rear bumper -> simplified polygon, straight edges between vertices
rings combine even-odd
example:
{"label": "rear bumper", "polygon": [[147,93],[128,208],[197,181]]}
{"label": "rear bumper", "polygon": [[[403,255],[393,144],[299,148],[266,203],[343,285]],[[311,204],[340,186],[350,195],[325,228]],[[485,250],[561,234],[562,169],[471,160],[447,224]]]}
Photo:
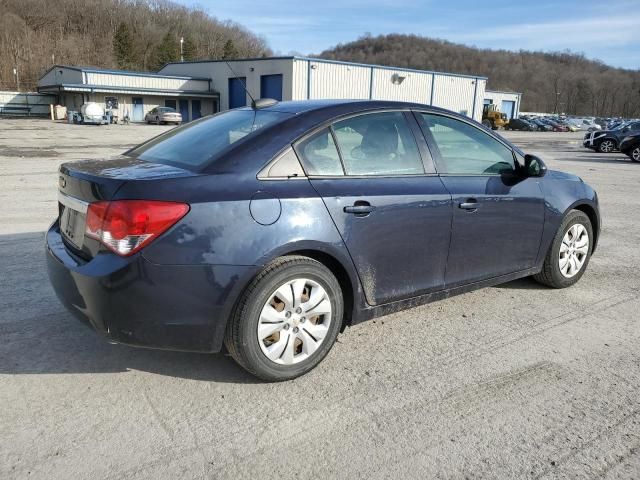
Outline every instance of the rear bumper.
{"label": "rear bumper", "polygon": [[84,323],[117,342],[154,348],[204,352],[218,352],[221,348],[226,322],[243,287],[260,267],[219,265],[160,265],[149,262],[140,253],[126,259],[111,253],[100,253],[87,263],[69,253],[63,244],[57,221],[46,234],[46,252],[49,277],[56,294],[65,307]]}

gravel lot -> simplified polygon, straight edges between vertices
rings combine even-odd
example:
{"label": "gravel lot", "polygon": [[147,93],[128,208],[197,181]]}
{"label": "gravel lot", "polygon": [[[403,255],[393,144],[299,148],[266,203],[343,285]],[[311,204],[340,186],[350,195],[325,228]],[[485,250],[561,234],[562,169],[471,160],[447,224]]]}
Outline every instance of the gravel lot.
{"label": "gravel lot", "polygon": [[267,384],[257,382],[226,357],[146,350],[109,344],[67,314],[53,295],[44,266],[43,233],[56,213],[57,167],[62,161],[113,154],[171,127],[153,126],[79,126],[25,119],[0,121],[0,435],[0,478],[120,479],[125,478],[541,478],[640,478],[640,274],[640,167],[620,154],[591,154],[580,146],[581,134],[505,132],[509,138],[529,152],[541,155],[550,167],[579,174],[599,191],[604,225],[599,248],[580,284],[562,291],[546,289],[526,279],[437,302],[350,328],[342,335],[325,361],[309,375],[289,383]]}

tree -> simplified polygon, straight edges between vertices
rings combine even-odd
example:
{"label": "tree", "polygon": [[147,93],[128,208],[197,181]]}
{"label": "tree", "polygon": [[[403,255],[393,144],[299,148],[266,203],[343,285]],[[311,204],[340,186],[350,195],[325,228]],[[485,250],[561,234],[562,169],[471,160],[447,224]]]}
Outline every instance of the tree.
{"label": "tree", "polygon": [[155,49],[152,61],[152,67],[155,69],[159,69],[167,63],[179,61],[180,57],[180,51],[179,44],[174,35],[169,32],[163,38],[160,44]]}
{"label": "tree", "polygon": [[114,36],[113,45],[114,56],[118,67],[123,69],[132,68],[134,63],[134,49],[133,40],[130,29],[126,23],[122,22],[118,25]]}
{"label": "tree", "polygon": [[197,51],[196,46],[192,39],[188,36],[183,36],[183,46],[182,44],[183,52],[183,57],[185,61],[194,60],[197,56]]}
{"label": "tree", "polygon": [[238,52],[233,41],[230,39],[224,44],[223,51],[223,59],[228,59],[237,58],[238,56]]}

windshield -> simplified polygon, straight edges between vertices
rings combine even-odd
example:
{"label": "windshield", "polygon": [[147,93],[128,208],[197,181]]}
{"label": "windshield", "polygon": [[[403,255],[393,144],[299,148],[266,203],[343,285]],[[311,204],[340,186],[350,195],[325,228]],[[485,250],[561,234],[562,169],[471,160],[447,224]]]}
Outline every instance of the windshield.
{"label": "windshield", "polygon": [[273,111],[247,110],[233,110],[227,112],[200,119],[172,130],[128,151],[125,155],[156,163],[167,164],[189,169],[196,170],[202,167],[217,154],[248,135],[269,125],[289,118],[293,114]]}

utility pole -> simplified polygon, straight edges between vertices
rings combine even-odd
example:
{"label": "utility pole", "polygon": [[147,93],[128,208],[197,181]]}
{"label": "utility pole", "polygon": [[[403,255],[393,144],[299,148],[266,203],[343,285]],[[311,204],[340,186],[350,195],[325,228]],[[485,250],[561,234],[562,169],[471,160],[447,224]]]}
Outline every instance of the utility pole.
{"label": "utility pole", "polygon": [[184,39],[182,36],[180,39],[180,48],[181,62],[184,62],[183,47]]}

